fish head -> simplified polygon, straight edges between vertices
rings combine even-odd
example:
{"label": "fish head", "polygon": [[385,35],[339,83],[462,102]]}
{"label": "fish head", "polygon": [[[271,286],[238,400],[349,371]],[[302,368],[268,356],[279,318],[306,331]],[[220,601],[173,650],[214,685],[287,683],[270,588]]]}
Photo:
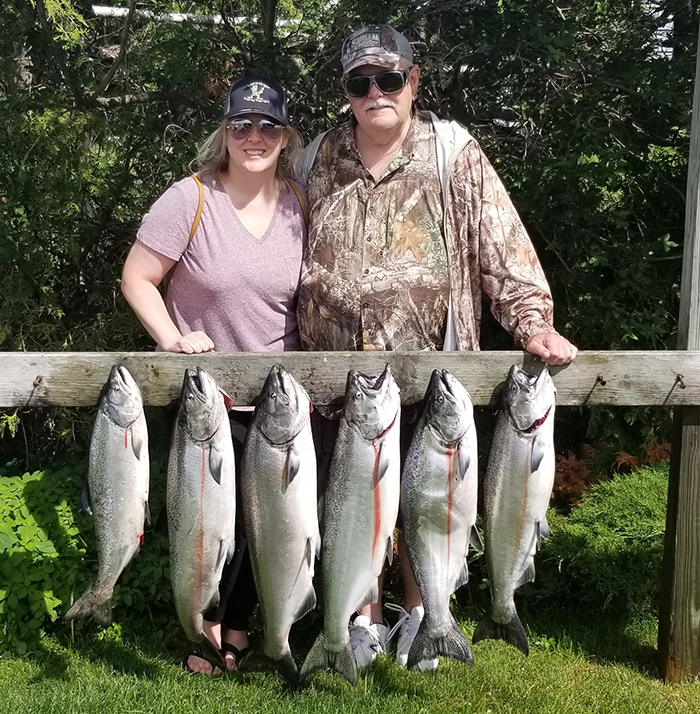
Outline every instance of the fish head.
{"label": "fish head", "polygon": [[215,380],[198,366],[197,369],[186,369],[181,394],[181,402],[179,414],[179,421],[193,440],[198,441],[204,441],[211,438],[218,429],[226,413],[223,396]]}
{"label": "fish head", "polygon": [[311,402],[308,394],[301,384],[281,365],[274,365],[271,369],[263,387],[256,411],[256,419],[263,434],[272,444],[283,444],[294,438],[308,421],[311,410]]}
{"label": "fish head", "polygon": [[126,427],[133,423],[142,412],[143,408],[142,396],[138,386],[127,369],[120,365],[113,365],[108,379],[101,391],[99,407],[114,423],[121,427]]}
{"label": "fish head", "polygon": [[364,439],[373,440],[385,432],[396,420],[400,412],[400,391],[387,364],[381,375],[377,377],[362,374],[355,370],[350,370],[347,377],[344,411],[344,417],[346,421],[359,431]]}
{"label": "fish head", "polygon": [[458,380],[446,370],[434,370],[425,397],[423,416],[427,425],[443,443],[452,443],[461,439],[473,423],[473,406],[468,392]]}
{"label": "fish head", "polygon": [[552,414],[555,402],[556,389],[548,370],[545,366],[539,375],[533,375],[513,365],[509,371],[504,398],[505,402],[505,408],[515,429],[520,432],[526,434],[535,433]]}

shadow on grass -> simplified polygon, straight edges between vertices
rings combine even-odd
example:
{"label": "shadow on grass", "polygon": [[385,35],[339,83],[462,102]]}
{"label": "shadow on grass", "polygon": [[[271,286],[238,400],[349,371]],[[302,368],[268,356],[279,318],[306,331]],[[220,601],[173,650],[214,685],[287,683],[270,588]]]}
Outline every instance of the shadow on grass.
{"label": "shadow on grass", "polygon": [[[649,677],[658,678],[657,649],[649,643],[651,629],[655,640],[656,619],[651,615],[635,616],[631,612],[602,613],[579,607],[576,597],[568,598],[565,604],[557,607],[547,602],[539,602],[531,586],[524,586],[522,595],[516,593],[516,604],[520,618],[528,634],[530,651],[574,652],[600,664],[619,664],[632,668]],[[453,611],[460,621],[468,620],[467,634],[470,639],[474,629],[482,617],[490,608],[487,590],[479,589],[477,583],[473,582],[458,595],[458,605]]]}

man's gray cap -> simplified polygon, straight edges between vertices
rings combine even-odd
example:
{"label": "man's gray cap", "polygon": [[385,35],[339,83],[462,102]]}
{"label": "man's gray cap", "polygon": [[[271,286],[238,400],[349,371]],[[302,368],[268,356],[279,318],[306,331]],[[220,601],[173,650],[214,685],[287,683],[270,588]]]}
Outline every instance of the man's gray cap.
{"label": "man's gray cap", "polygon": [[405,36],[389,25],[373,25],[362,28],[348,37],[343,44],[341,55],[341,60],[344,76],[357,67],[369,64],[392,69],[402,57],[413,63],[413,50]]}

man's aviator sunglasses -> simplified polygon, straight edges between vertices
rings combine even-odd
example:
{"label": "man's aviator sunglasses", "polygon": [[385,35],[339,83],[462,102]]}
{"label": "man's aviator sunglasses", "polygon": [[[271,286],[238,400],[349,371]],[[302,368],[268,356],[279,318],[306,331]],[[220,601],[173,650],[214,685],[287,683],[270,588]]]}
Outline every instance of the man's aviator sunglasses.
{"label": "man's aviator sunglasses", "polygon": [[229,122],[227,127],[232,137],[236,140],[244,140],[248,138],[253,130],[256,126],[262,138],[270,142],[279,140],[281,136],[284,126],[269,120],[263,119],[256,122],[246,119],[234,119]]}
{"label": "man's aviator sunglasses", "polygon": [[342,81],[342,85],[347,95],[353,98],[361,98],[367,96],[371,89],[371,87],[374,83],[383,94],[394,94],[399,92],[405,87],[408,80],[409,70],[389,70],[372,75],[358,75],[347,78]]}

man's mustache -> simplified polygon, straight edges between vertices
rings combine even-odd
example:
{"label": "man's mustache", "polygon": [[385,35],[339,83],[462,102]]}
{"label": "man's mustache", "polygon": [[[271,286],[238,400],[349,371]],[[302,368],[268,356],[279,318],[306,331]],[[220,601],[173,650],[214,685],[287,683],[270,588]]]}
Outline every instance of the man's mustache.
{"label": "man's mustache", "polygon": [[379,99],[374,100],[370,100],[364,104],[363,109],[365,110],[369,110],[377,108],[389,107],[390,108],[394,106],[392,102],[387,100]]}

